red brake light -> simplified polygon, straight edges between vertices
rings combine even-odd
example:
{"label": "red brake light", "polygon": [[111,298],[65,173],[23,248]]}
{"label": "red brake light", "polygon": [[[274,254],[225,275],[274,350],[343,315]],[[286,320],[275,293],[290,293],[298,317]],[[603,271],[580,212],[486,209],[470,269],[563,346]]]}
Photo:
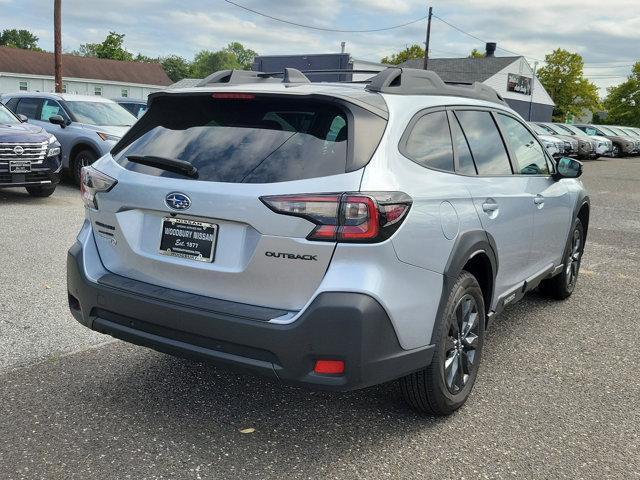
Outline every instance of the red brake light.
{"label": "red brake light", "polygon": [[212,98],[217,99],[222,99],[245,100],[251,100],[255,99],[255,95],[247,93],[225,92],[216,92],[212,94]]}
{"label": "red brake light", "polygon": [[262,201],[273,211],[280,214],[302,217],[316,224],[315,228],[306,238],[310,240],[341,242],[380,242],[391,236],[399,226],[406,215],[412,202],[409,196],[401,192],[375,192],[368,193],[319,194],[305,195],[288,195],[261,197]]}
{"label": "red brake light", "polygon": [[340,360],[316,360],[314,368],[314,372],[320,374],[344,374],[345,370],[345,366],[344,361]]}

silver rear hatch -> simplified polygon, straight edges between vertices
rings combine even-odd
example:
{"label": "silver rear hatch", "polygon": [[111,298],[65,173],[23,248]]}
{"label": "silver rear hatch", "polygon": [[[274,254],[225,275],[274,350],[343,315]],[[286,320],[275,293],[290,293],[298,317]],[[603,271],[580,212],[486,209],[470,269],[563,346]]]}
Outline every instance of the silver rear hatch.
{"label": "silver rear hatch", "polygon": [[[152,102],[149,110],[108,156],[96,163],[95,168],[118,181],[109,192],[96,194],[98,209],[88,209],[101,259],[106,269],[115,274],[154,285],[213,298],[294,311],[301,309],[312,297],[328,268],[335,246],[334,242],[310,241],[306,238],[316,225],[303,218],[275,213],[261,201],[261,197],[272,195],[359,191],[364,165],[354,162],[354,158],[371,157],[387,123],[378,121],[379,129],[370,133],[377,138],[365,152],[353,153],[358,142],[352,140],[358,115],[368,115],[364,109],[339,104],[318,99],[246,95],[235,98],[229,95],[216,98],[208,94],[160,97]],[[180,169],[186,162],[197,169],[197,175],[190,176]]]}

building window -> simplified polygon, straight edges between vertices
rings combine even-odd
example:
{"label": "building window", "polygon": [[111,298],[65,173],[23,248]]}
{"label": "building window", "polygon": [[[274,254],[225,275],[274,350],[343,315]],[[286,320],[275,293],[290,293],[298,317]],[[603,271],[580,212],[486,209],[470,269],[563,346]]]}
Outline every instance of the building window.
{"label": "building window", "polygon": [[128,89],[122,89],[121,92],[121,96],[124,97],[128,97]]}
{"label": "building window", "polygon": [[22,91],[27,91],[28,89],[28,82],[26,81],[20,81],[19,84],[19,90]]}
{"label": "building window", "polygon": [[98,96],[102,96],[102,91],[103,91],[101,86],[98,86],[94,87],[94,95]]}

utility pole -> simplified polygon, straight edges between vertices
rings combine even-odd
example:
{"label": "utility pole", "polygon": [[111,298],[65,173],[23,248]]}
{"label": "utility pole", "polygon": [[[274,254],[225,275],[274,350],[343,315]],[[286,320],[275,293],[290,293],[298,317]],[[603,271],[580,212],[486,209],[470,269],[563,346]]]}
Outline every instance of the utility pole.
{"label": "utility pole", "polygon": [[425,50],[424,65],[423,67],[426,71],[428,68],[429,51],[430,43],[430,33],[431,29],[432,11],[431,5],[428,9],[427,31],[426,34]]}
{"label": "utility pole", "polygon": [[538,63],[538,61],[535,61],[534,64],[532,81],[531,82],[530,100],[528,116],[528,121],[531,121],[532,111],[533,98],[534,88],[536,78],[536,74]]}
{"label": "utility pole", "polygon": [[61,0],[54,0],[54,60],[55,64],[54,71],[54,90],[57,94],[62,92],[62,51],[61,28]]}

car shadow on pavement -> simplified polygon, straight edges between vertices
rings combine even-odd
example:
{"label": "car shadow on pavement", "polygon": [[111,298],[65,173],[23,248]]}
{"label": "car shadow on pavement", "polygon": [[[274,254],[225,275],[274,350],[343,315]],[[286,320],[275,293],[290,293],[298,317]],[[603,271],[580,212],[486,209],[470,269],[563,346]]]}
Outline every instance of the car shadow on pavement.
{"label": "car shadow on pavement", "polygon": [[[504,364],[498,354],[502,349],[513,350],[522,337],[547,327],[536,320],[548,306],[547,300],[534,293],[501,315],[490,330],[478,384],[466,405],[450,417],[436,418],[411,411],[401,400],[392,383],[349,393],[316,392],[284,385],[259,377],[235,373],[209,365],[176,358],[118,341],[43,363],[8,375],[6,394],[7,442],[15,445],[16,459],[7,459],[8,464],[22,465],[21,452],[29,451],[33,457],[42,458],[42,466],[64,464],[67,471],[79,473],[110,471],[113,478],[150,478],[149,473],[162,457],[168,478],[184,478],[174,472],[201,466],[217,478],[282,478],[278,473],[290,471],[305,474],[304,478],[332,478],[338,470],[370,469],[379,464],[386,453],[405,451],[420,455],[424,452],[441,450],[450,438],[468,430],[469,425],[493,421],[491,416],[481,413],[497,408],[492,390],[507,380],[501,369],[519,367]],[[448,460],[454,461],[457,454],[454,448]],[[498,411],[508,408],[508,400],[503,398],[504,404]]]}
{"label": "car shadow on pavement", "polygon": [[[442,432],[464,422],[465,417],[476,414],[481,402],[478,392],[471,396],[466,406],[449,418],[436,418],[411,411],[401,400],[393,383],[347,393],[315,392],[244,374],[237,374],[208,365],[177,358],[118,342],[91,352],[95,362],[100,355],[100,372],[83,371],[84,379],[77,379],[60,394],[82,414],[83,409],[91,416],[100,411],[101,419],[126,419],[128,427],[136,432],[136,441],[169,441],[181,450],[188,448],[191,458],[203,462],[232,453],[237,461],[246,462],[254,473],[268,468],[275,459],[285,462],[292,456],[314,468],[314,462],[326,462],[328,457],[338,461],[343,454],[361,448],[371,453],[397,442],[400,449],[403,440],[417,433],[425,434],[432,429]],[[527,328],[527,318],[513,309],[508,309],[496,322],[490,331],[480,383],[491,382],[491,357],[502,348],[507,348],[513,319]],[[101,420],[100,441],[123,436],[117,423]],[[520,303],[529,314],[546,307],[547,300],[533,293]]]}

